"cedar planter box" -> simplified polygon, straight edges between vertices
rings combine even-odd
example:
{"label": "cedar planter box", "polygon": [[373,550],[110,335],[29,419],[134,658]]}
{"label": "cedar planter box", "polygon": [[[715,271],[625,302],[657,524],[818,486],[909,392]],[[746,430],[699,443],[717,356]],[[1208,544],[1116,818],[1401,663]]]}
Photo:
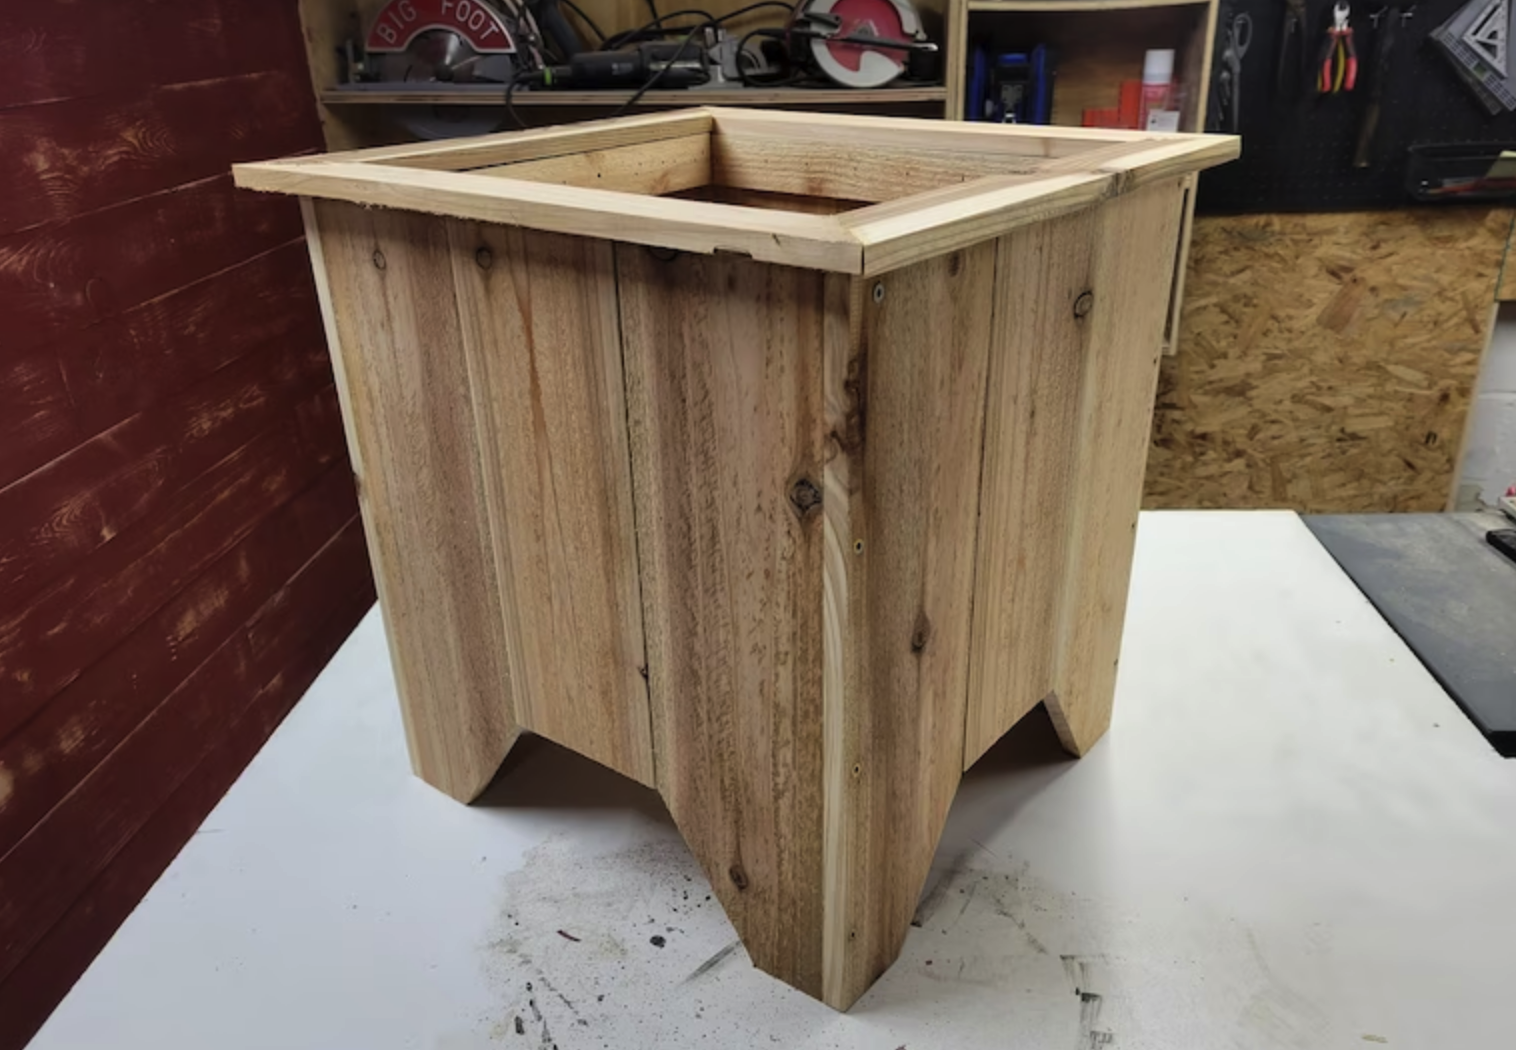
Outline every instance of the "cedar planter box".
{"label": "cedar planter box", "polygon": [[712,109],[237,167],[238,185],[301,196],[414,766],[421,778],[465,801],[483,789],[520,732],[540,733],[659,791],[758,967],[844,1009],[890,965],[901,947],[961,773],[1029,709],[1044,701],[1067,748],[1083,753],[1107,728],[1160,349],[1188,174],[1236,155],[1235,138],[978,125]]}

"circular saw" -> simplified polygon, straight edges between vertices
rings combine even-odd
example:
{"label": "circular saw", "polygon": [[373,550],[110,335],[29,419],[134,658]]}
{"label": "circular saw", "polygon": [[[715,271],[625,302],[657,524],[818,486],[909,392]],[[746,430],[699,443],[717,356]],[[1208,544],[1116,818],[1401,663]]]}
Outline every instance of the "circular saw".
{"label": "circular saw", "polygon": [[[366,79],[384,85],[504,86],[520,73],[541,68],[537,28],[529,10],[510,2],[495,4],[477,0],[390,0],[378,13],[370,27],[364,43]],[[468,105],[419,105],[397,107],[393,117],[410,133],[425,140],[492,132],[502,125],[506,115],[503,107]]]}
{"label": "circular saw", "polygon": [[935,55],[936,45],[928,42],[917,11],[907,0],[807,0],[796,13],[795,30],[805,38],[811,64],[829,79],[842,86],[865,89],[883,87],[906,72],[915,55]]}

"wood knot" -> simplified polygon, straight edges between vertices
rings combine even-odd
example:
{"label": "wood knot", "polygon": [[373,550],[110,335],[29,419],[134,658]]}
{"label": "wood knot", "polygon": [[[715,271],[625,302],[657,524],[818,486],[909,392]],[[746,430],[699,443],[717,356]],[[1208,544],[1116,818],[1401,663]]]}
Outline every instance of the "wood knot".
{"label": "wood knot", "polygon": [[803,518],[821,506],[823,497],[821,491],[810,479],[802,477],[792,485],[789,496],[791,503]]}
{"label": "wood knot", "polygon": [[482,269],[489,270],[493,264],[493,255],[490,249],[486,247],[480,247],[475,254],[476,264]]}
{"label": "wood knot", "polygon": [[1073,306],[1073,314],[1076,319],[1082,319],[1089,315],[1093,307],[1093,294],[1091,290],[1086,290],[1079,295],[1076,299]]}
{"label": "wood knot", "polygon": [[382,251],[376,248],[372,254],[372,262],[375,267],[381,271],[386,269],[387,265],[387,261]]}
{"label": "wood knot", "polygon": [[729,868],[729,877],[736,888],[740,891],[745,890],[748,886],[748,880],[744,871],[740,865],[734,865]]}
{"label": "wood knot", "polygon": [[910,646],[912,653],[920,654],[926,647],[931,635],[931,624],[923,611],[919,617],[910,640]]}
{"label": "wood knot", "polygon": [[962,256],[961,252],[954,252],[949,256],[948,265],[948,273],[950,277],[957,277],[960,273],[962,269]]}

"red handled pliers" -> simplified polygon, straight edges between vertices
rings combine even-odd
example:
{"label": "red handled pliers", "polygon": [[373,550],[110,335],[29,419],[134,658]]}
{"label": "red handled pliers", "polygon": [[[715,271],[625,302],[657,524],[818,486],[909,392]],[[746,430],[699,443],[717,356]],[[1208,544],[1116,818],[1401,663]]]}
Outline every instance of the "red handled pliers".
{"label": "red handled pliers", "polygon": [[1326,40],[1319,63],[1317,89],[1319,93],[1326,94],[1353,90],[1356,80],[1358,63],[1353,40],[1353,32],[1349,24],[1350,7],[1348,3],[1339,1],[1333,7],[1333,26],[1328,29]]}

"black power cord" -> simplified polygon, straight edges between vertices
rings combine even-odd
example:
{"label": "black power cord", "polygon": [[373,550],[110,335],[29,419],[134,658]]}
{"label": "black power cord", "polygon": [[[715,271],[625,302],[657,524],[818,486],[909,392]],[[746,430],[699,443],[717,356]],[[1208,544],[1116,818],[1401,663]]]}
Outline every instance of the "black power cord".
{"label": "black power cord", "polygon": [[[602,38],[602,51],[616,50],[622,45],[649,33],[670,31],[662,23],[673,18],[695,15],[703,19],[692,27],[678,27],[686,34],[674,54],[617,109],[613,116],[618,117],[626,114],[651,90],[660,82],[667,71],[684,58],[698,35],[708,28],[716,28],[727,22],[758,10],[777,8],[786,11],[791,15],[784,28],[768,27],[750,32],[743,37],[737,50],[750,38],[762,34],[783,40],[801,0],[790,3],[779,0],[759,0],[718,17],[700,9],[684,9],[656,17],[643,26],[605,38],[598,29],[571,0],[560,0],[585,20],[587,25]],[[542,72],[519,73],[505,86],[504,103],[510,121],[522,130],[528,127],[514,108],[514,92],[520,85],[542,81]],[[739,73],[745,86],[748,80],[739,58]],[[775,82],[763,82],[769,87]]]}
{"label": "black power cord", "polygon": [[[658,70],[623,103],[612,116],[617,117],[626,115],[646,93],[655,87],[666,71],[683,57],[696,36],[708,28],[718,27],[724,23],[755,11],[770,8],[779,8],[789,12],[792,20],[801,0],[797,0],[793,3],[786,3],[781,0],[759,0],[718,17],[711,16],[705,12],[693,12],[707,15],[704,21],[691,28],[673,57]],[[684,11],[675,14],[687,14],[692,12]],[[782,34],[787,30],[774,30]],[[669,19],[675,15],[664,16]],[[739,57],[739,75],[741,70]]]}
{"label": "black power cord", "polygon": [[663,35],[685,31],[686,27],[666,27],[662,24],[671,19],[686,16],[699,16],[706,21],[699,24],[695,28],[704,28],[705,24],[716,17],[707,11],[700,9],[684,9],[656,17],[651,21],[639,27],[614,34],[606,40],[603,50],[615,50],[628,43],[634,42],[648,35]]}
{"label": "black power cord", "polygon": [[[582,8],[572,0],[558,0],[567,7],[583,21],[587,28],[594,33],[602,46],[606,43],[607,36]],[[649,0],[650,5],[653,0]]]}

